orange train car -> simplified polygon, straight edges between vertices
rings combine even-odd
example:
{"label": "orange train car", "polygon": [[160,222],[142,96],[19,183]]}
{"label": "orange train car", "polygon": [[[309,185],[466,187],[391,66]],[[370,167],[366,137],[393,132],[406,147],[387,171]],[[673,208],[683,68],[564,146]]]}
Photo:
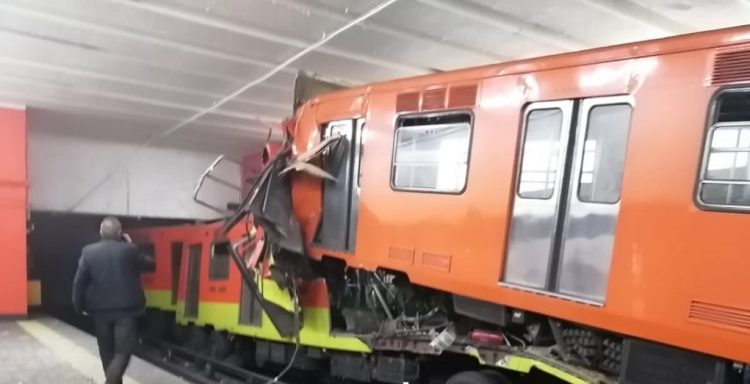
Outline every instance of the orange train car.
{"label": "orange train car", "polygon": [[665,364],[704,355],[750,364],[750,259],[746,242],[750,205],[750,27],[728,29],[373,84],[320,95],[298,108],[293,136],[293,159],[332,135],[343,135],[341,149],[324,154],[321,164],[337,181],[324,180],[302,173],[294,174],[292,188],[294,212],[304,235],[306,253],[315,260],[341,260],[351,269],[395,271],[406,276],[411,284],[454,295],[469,316],[489,309],[510,310],[511,318],[542,317],[593,329],[592,335],[614,334],[633,339],[630,352],[656,351]]}

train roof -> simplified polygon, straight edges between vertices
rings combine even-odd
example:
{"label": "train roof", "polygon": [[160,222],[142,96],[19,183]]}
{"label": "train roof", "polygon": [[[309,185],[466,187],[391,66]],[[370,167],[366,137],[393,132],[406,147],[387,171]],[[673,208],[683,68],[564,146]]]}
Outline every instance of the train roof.
{"label": "train roof", "polygon": [[689,51],[750,43],[750,25],[736,27],[695,33],[605,47],[512,61],[454,70],[368,84],[331,92],[319,96],[312,101],[317,102],[361,95],[366,93],[381,92],[422,87],[434,84],[439,84],[484,78],[525,73],[577,66]]}

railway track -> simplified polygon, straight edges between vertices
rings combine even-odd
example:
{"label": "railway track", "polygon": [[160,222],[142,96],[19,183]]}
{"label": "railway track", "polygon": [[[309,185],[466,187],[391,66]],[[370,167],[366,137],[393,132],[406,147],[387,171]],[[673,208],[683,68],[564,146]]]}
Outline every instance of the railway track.
{"label": "railway track", "polygon": [[201,384],[265,384],[269,383],[280,384],[315,384],[315,382],[307,380],[295,382],[286,380],[274,381],[272,377],[217,360],[181,346],[160,340],[143,338],[136,353],[139,357],[192,383]]}

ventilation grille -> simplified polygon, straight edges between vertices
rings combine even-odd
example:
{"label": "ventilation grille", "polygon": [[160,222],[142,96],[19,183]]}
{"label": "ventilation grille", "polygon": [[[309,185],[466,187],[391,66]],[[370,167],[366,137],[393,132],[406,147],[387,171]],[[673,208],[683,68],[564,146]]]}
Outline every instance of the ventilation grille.
{"label": "ventilation grille", "polygon": [[397,95],[396,104],[396,108],[397,112],[412,112],[430,110],[437,110],[449,108],[469,108],[473,107],[477,104],[478,84],[470,84],[464,85],[453,86],[448,89],[444,87],[426,89],[421,92],[408,92]]}
{"label": "ventilation grille", "polygon": [[440,109],[444,109],[446,100],[446,88],[437,88],[433,89],[424,90],[422,98],[422,110]]}
{"label": "ventilation grille", "polygon": [[746,332],[750,332],[750,310],[720,305],[697,301],[692,301],[690,305],[689,314],[690,319],[698,320],[710,323],[713,325],[726,328],[727,327],[734,329],[740,329]]}
{"label": "ventilation grille", "polygon": [[748,49],[731,51],[719,52],[715,55],[711,81],[711,85],[717,85],[744,82],[750,82],[750,46]]}
{"label": "ventilation grille", "polygon": [[476,105],[477,91],[477,85],[475,84],[473,85],[455,86],[450,89],[450,96],[448,106],[449,108],[464,107],[471,107]]}
{"label": "ventilation grille", "polygon": [[420,92],[411,92],[409,93],[404,93],[397,96],[396,104],[396,108],[397,112],[416,111],[419,111]]}

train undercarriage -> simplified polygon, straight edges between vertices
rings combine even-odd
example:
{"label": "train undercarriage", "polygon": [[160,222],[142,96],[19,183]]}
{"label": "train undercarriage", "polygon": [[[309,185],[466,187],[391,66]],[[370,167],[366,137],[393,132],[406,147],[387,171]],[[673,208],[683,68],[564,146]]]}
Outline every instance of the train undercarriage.
{"label": "train undercarriage", "polygon": [[[284,372],[292,383],[298,377],[315,378],[313,382],[461,384],[560,383],[616,383],[615,371],[619,366],[623,342],[621,338],[604,337],[602,333],[519,311],[515,311],[463,297],[459,297],[410,284],[406,276],[390,271],[381,270],[373,272],[347,268],[341,263],[332,259],[325,259],[312,267],[327,282],[330,299],[331,334],[359,338],[371,349],[368,353],[347,352],[296,344],[293,336],[286,342],[271,341],[235,334],[228,330],[215,328],[212,324],[175,323],[174,313],[154,309],[149,311],[145,331],[147,337],[171,342],[193,351],[241,368],[265,373],[272,376]],[[565,346],[562,350],[555,334]]]}

